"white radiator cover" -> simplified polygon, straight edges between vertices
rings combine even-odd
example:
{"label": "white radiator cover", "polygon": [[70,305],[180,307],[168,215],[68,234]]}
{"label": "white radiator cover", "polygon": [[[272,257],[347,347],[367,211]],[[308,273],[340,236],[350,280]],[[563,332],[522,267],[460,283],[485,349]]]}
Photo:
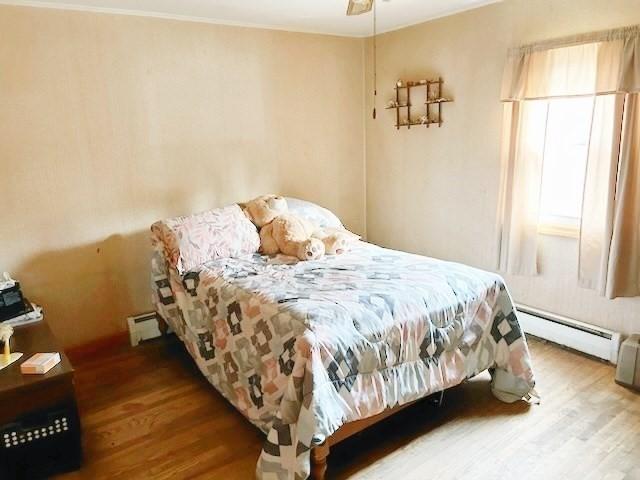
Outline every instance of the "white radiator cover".
{"label": "white radiator cover", "polygon": [[[613,364],[617,364],[619,350],[622,339],[620,333],[594,326],[572,319],[521,304],[516,304],[518,319],[525,333],[541,338],[608,361]],[[155,312],[148,313],[128,318],[128,323],[132,346],[136,346],[141,341],[161,336]]]}
{"label": "white radiator cover", "polygon": [[158,326],[157,314],[154,312],[150,312],[135,316],[128,317],[127,321],[130,335],[130,342],[132,346],[137,346],[142,341],[162,336]]}
{"label": "white radiator cover", "polygon": [[617,365],[618,353],[622,339],[620,333],[598,327],[573,319],[525,305],[516,304],[519,321],[525,333],[541,338],[605,360]]}

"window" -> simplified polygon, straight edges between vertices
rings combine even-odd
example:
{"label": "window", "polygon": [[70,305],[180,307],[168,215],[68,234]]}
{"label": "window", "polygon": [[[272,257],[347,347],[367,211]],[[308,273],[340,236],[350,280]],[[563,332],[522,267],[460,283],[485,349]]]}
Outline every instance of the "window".
{"label": "window", "polygon": [[540,198],[539,232],[545,234],[572,236],[578,235],[582,210],[582,203],[594,101],[594,97],[589,96],[548,100],[548,104]]}
{"label": "window", "polygon": [[501,152],[503,166],[498,219],[499,247],[499,268],[511,274],[536,275],[539,271],[540,233],[567,234],[577,237],[577,275],[581,286],[594,289],[609,297],[640,294],[637,261],[640,256],[639,232],[636,212],[640,195],[637,180],[640,131],[639,64],[636,60],[640,58],[640,28],[626,28],[544,41],[510,50],[503,78],[501,99],[504,103],[503,132]]}

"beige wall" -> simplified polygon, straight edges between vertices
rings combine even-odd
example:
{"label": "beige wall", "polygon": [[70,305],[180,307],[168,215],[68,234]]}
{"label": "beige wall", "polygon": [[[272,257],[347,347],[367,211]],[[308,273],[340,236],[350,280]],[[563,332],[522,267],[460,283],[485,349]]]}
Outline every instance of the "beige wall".
{"label": "beige wall", "polygon": [[[376,121],[367,119],[367,222],[369,240],[388,246],[493,269],[496,252],[496,207],[500,169],[499,142],[501,131],[501,106],[498,100],[506,51],[509,47],[549,38],[640,23],[640,0],[506,0],[500,3],[383,35],[378,39],[378,111],[393,95],[392,87],[398,78],[411,79],[442,75],[446,82],[446,91],[456,102],[444,106],[445,123],[442,128],[395,130],[393,112],[381,110]],[[576,286],[576,240],[543,237],[541,249],[542,275],[534,278],[507,276],[507,282],[517,301],[625,332],[640,328],[640,299],[607,300]],[[367,43],[367,76],[371,75],[371,44]],[[370,86],[367,82],[367,103],[370,97]]]}
{"label": "beige wall", "polygon": [[144,18],[43,9],[0,6],[0,199],[2,206],[0,233],[0,270],[7,270],[22,281],[25,293],[44,306],[50,323],[66,345],[75,345],[122,330],[128,314],[150,310],[148,226],[157,219],[219,206],[270,191],[308,198],[336,211],[352,230],[364,233],[364,205],[363,40]]}
{"label": "beige wall", "polygon": [[[370,40],[368,46],[365,83],[361,40],[124,16],[0,6],[0,198],[3,204],[0,232],[0,267],[20,278],[29,297],[45,306],[50,323],[66,345],[75,345],[123,330],[125,316],[149,309],[147,226],[157,219],[219,206],[271,190],[308,198],[335,210],[352,230],[364,233],[366,219],[368,239],[384,245],[493,269],[501,112],[498,95],[506,48],[531,41],[640,22],[640,0],[510,0],[497,4],[383,35],[379,40],[379,120],[370,120],[371,104],[363,105],[363,90],[370,94]],[[607,300],[575,286],[576,240],[542,237],[542,275],[536,278],[506,277],[516,300],[626,332],[637,324],[640,299]],[[396,79],[442,75],[455,102],[445,106],[445,125],[440,129],[394,130],[392,114],[382,109]],[[366,119],[366,173],[364,163],[365,113]]]}

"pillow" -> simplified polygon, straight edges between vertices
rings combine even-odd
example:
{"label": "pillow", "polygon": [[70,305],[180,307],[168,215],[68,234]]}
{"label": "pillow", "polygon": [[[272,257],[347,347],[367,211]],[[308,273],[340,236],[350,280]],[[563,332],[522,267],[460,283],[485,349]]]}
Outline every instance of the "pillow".
{"label": "pillow", "polygon": [[343,229],[344,228],[339,218],[329,210],[311,202],[294,198],[286,197],[288,208],[290,212],[305,218],[314,224],[318,227],[322,228],[326,227]]}
{"label": "pillow", "polygon": [[167,261],[181,275],[198,268],[207,262],[219,258],[240,256],[257,252],[260,246],[260,239],[256,228],[244,214],[238,205],[232,205],[187,216],[176,217],[155,223],[151,228],[155,242],[161,242],[164,249],[164,254]]}

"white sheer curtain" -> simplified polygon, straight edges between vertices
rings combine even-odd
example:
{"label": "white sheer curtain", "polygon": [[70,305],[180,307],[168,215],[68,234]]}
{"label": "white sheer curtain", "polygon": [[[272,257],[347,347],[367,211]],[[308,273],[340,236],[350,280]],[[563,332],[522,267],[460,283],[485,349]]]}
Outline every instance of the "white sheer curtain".
{"label": "white sheer curtain", "polygon": [[510,52],[503,80],[502,98],[504,102],[503,175],[499,211],[499,268],[513,274],[536,274],[540,191],[547,125],[548,103],[549,99],[577,96],[594,96],[580,232],[578,279],[582,286],[595,289],[608,297],[640,295],[640,27],[637,26],[555,40],[515,49]]}
{"label": "white sheer curtain", "polygon": [[581,286],[597,290],[604,294],[607,281],[608,259],[607,253],[611,246],[617,174],[624,100],[624,94],[597,96],[595,101],[588,155],[588,160],[583,199],[580,237],[579,282]]}

